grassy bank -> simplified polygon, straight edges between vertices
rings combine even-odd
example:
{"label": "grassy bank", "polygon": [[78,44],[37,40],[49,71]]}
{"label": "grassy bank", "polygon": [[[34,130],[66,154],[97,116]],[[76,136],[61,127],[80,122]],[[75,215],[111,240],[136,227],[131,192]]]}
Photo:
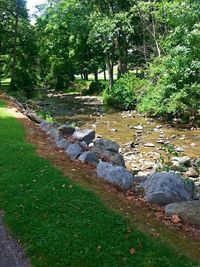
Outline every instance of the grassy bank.
{"label": "grassy bank", "polygon": [[[75,184],[69,179],[63,176],[61,172],[51,166],[49,162],[37,156],[34,148],[25,142],[24,137],[24,131],[22,126],[16,119],[11,116],[5,108],[3,102],[0,103],[0,207],[5,213],[5,220],[10,230],[24,246],[27,254],[34,266],[40,267],[71,266],[91,267],[98,266],[112,267],[110,266],[163,267],[171,266],[182,267],[197,266],[199,265],[191,260],[178,255],[167,246],[160,241],[156,240],[137,231],[134,227],[130,225],[119,215],[108,209],[96,195],[86,190]],[[135,249],[135,253],[130,253],[131,248]]]}

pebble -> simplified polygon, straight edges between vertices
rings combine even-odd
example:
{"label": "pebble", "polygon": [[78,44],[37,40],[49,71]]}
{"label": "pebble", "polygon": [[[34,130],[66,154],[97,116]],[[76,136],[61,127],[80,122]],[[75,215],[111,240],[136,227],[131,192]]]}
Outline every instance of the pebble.
{"label": "pebble", "polygon": [[143,130],[145,128],[141,125],[137,125],[137,126],[132,127],[137,130]]}
{"label": "pebble", "polygon": [[156,146],[152,143],[145,143],[147,144],[143,144],[143,146],[148,147],[154,147]]}

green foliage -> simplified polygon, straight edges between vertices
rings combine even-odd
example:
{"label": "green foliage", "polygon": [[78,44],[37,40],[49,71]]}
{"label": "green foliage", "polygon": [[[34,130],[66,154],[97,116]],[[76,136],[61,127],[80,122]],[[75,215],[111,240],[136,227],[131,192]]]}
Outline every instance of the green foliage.
{"label": "green foliage", "polygon": [[[4,219],[9,229],[12,233],[23,246],[34,267],[52,267],[79,266],[96,267],[106,266],[104,267],[117,266],[158,267],[162,266],[169,267],[173,266],[180,267],[197,267],[198,263],[174,252],[170,247],[158,239],[153,238],[140,232],[120,215],[106,207],[104,203],[92,192],[81,187],[65,177],[61,171],[55,168],[46,160],[36,155],[35,149],[24,141],[25,134],[22,125],[13,118],[10,115],[3,107],[3,103],[0,101],[0,167],[1,171],[0,182],[0,205],[4,212]],[[130,249],[135,246],[136,253],[131,256]],[[127,235],[127,229],[131,229]]]}
{"label": "green foliage", "polygon": [[165,144],[162,146],[162,150],[165,151],[165,158],[161,153],[160,156],[160,163],[162,164],[162,168],[160,168],[156,171],[167,171],[167,172],[171,171],[171,165],[172,157],[178,157],[179,155],[179,154],[176,150],[175,146],[172,144]]}
{"label": "green foliage", "polygon": [[138,100],[140,97],[144,89],[145,81],[138,78],[133,74],[127,74],[123,76],[119,79],[115,83],[110,93],[107,89],[103,94],[103,98],[105,103],[109,105],[112,105],[118,108],[123,109],[128,109],[135,108]]}
{"label": "green foliage", "polygon": [[[196,121],[200,118],[200,78],[199,74],[200,70],[200,50],[198,44],[200,41],[200,25],[198,22],[200,11],[200,3],[198,2],[185,1],[182,3],[176,1],[167,6],[169,14],[168,19],[168,24],[173,29],[163,43],[164,47],[166,51],[166,55],[159,59],[155,59],[148,71],[148,81],[147,92],[144,96],[139,106],[139,110],[148,112],[154,115],[162,115],[166,114],[170,117],[182,117],[191,122]],[[174,17],[172,13],[176,9],[176,17]],[[182,9],[187,7],[187,9]],[[183,21],[183,16],[185,17]]]}
{"label": "green foliage", "polygon": [[108,89],[108,83],[107,81],[103,81],[99,80],[98,82],[94,81],[91,82],[88,89],[83,90],[82,93],[85,95],[101,95],[103,91],[107,91]]}

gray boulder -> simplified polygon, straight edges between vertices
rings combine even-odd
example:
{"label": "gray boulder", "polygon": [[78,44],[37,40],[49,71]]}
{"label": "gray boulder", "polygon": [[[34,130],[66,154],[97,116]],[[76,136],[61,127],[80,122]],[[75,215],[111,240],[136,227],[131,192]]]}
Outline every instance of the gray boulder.
{"label": "gray boulder", "polygon": [[184,185],[185,189],[186,190],[190,200],[195,199],[195,184],[193,180],[187,179],[184,181]]}
{"label": "gray boulder", "polygon": [[86,142],[84,141],[80,142],[79,141],[79,145],[83,148],[81,149],[86,150],[88,149],[88,146]]}
{"label": "gray boulder", "polygon": [[94,144],[95,146],[101,149],[103,149],[114,152],[118,153],[119,149],[119,145],[115,142],[107,139],[100,138],[96,140],[95,139]]}
{"label": "gray boulder", "polygon": [[190,201],[175,203],[170,204],[165,207],[165,212],[167,216],[170,216],[174,214],[178,215],[183,221],[187,221],[192,224],[194,224],[200,226],[200,200],[196,200],[194,201]]}
{"label": "gray boulder", "polygon": [[80,141],[84,141],[88,144],[92,142],[95,138],[95,132],[94,130],[86,129],[80,130],[82,129],[79,129],[75,130],[75,131],[72,136],[72,138],[76,139]]}
{"label": "gray boulder", "polygon": [[51,123],[49,123],[43,120],[40,124],[40,127],[43,131],[48,132],[52,127],[53,129],[53,124]]}
{"label": "gray boulder", "polygon": [[56,142],[56,146],[59,148],[66,150],[68,149],[66,148],[68,148],[70,144],[66,139],[62,139],[62,140]]}
{"label": "gray boulder", "polygon": [[94,152],[96,152],[98,156],[98,158],[103,160],[104,161],[113,163],[115,165],[121,166],[125,167],[125,162],[123,156],[121,154],[107,150],[103,149],[99,147],[94,146],[91,150]]}
{"label": "gray boulder", "polygon": [[40,124],[42,121],[42,119],[35,113],[31,111],[28,111],[26,114],[27,117],[32,121],[38,124]]}
{"label": "gray boulder", "polygon": [[104,179],[109,182],[118,186],[125,190],[128,190],[132,185],[134,177],[133,176],[130,172],[127,171],[127,169],[121,166],[113,166],[112,164],[101,161],[100,161],[98,165],[97,166],[97,176]]}
{"label": "gray boulder", "polygon": [[47,133],[49,135],[53,138],[54,138],[56,142],[57,142],[61,141],[64,137],[63,134],[60,133],[57,129],[58,128],[54,128],[54,127],[50,129]]}
{"label": "gray boulder", "polygon": [[98,159],[96,153],[91,151],[88,151],[84,152],[80,155],[78,159],[82,162],[85,163],[87,163],[97,165],[98,161]]}
{"label": "gray boulder", "polygon": [[66,125],[62,125],[58,127],[58,130],[64,135],[70,136],[75,132],[75,128],[71,126]]}
{"label": "gray boulder", "polygon": [[184,186],[184,184],[181,178],[174,173],[172,172],[163,172],[159,173],[155,173],[147,177],[147,179],[139,185],[144,189],[145,196],[145,200],[150,203],[154,203],[162,205],[166,205],[170,203],[185,201],[190,199],[190,198]]}
{"label": "gray boulder", "polygon": [[81,154],[82,150],[82,148],[77,144],[70,144],[65,152],[66,152],[66,153],[70,158],[74,160]]}

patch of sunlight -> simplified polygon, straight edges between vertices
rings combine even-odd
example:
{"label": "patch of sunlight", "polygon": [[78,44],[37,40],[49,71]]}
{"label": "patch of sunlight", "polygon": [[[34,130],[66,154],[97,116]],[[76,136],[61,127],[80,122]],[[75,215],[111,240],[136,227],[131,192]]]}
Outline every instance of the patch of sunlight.
{"label": "patch of sunlight", "polygon": [[11,81],[11,78],[5,78],[1,80],[1,84],[4,85],[9,85]]}

